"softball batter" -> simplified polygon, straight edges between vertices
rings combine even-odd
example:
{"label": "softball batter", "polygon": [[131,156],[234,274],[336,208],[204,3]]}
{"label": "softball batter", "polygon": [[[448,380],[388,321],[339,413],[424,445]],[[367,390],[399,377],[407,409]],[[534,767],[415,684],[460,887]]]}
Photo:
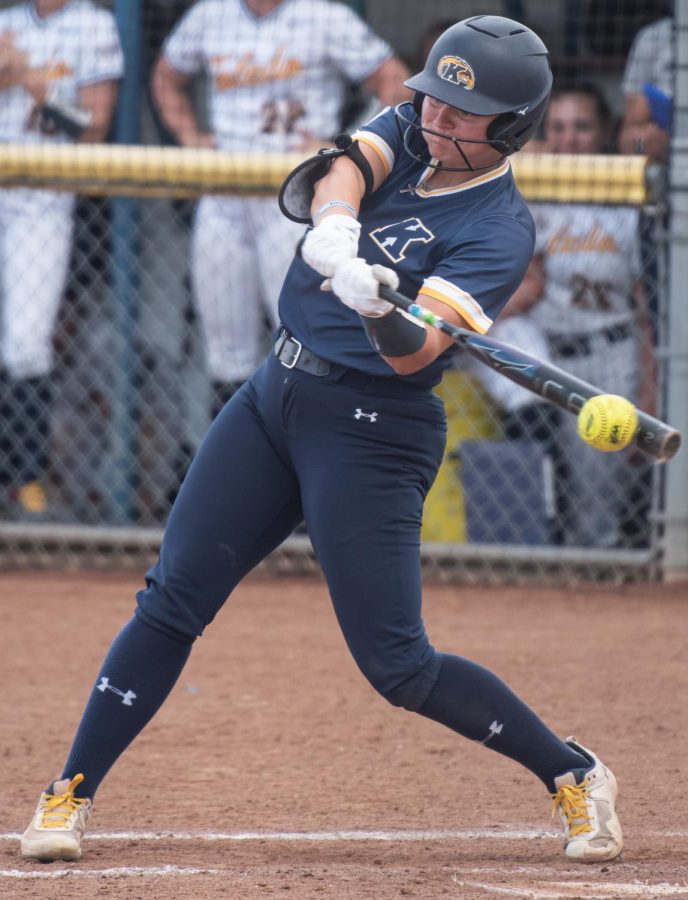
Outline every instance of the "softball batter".
{"label": "softball batter", "polygon": [[513,182],[507,156],[525,144],[543,115],[552,83],[546,47],[533,32],[511,20],[483,15],[453,25],[435,42],[423,71],[408,81],[416,101],[385,111],[355,135],[361,155],[341,156],[316,186],[311,210],[315,225],[289,270],[279,302],[282,325],[273,351],[212,424],[174,504],[158,563],[150,570],[134,616],[113,643],[100,672],[61,778],[44,792],[21,844],[24,857],[39,859],[77,858],[95,790],[113,763],[156,712],[182,671],[194,640],[212,620],[236,584],[305,518],[347,644],[366,679],[391,703],[426,716],[521,763],[537,775],[552,794],[564,826],[567,856],[577,860],[609,860],[621,853],[622,836],[615,810],[615,778],[590,750],[557,736],[491,672],[461,657],[436,650],[429,642],[421,616],[420,530],[423,501],[441,461],[445,438],[443,404],[431,391],[454,353],[449,338],[393,310],[378,294],[380,282],[420,294],[422,303],[454,322],[484,333],[522,278],[533,252],[534,224]]}

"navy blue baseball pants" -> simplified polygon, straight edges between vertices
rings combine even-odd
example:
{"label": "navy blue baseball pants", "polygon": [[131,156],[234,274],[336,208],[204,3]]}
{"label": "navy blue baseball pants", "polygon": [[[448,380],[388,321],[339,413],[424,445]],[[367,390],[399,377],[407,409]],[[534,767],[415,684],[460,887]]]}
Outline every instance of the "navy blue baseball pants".
{"label": "navy blue baseball pants", "polygon": [[321,377],[286,368],[271,355],[213,423],[185,480],[170,516],[158,564],[147,574],[148,588],[139,594],[139,615],[153,625],[194,638],[210,623],[236,584],[304,520],[329,587],[338,620],[356,662],[375,688],[395,704],[415,709],[422,705],[437,677],[438,663],[422,624],[419,553],[422,504],[440,463],[445,443],[445,420],[442,402],[429,390],[339,370]]}
{"label": "navy blue baseball pants", "polygon": [[155,713],[172,688],[187,659],[193,641],[212,620],[238,582],[304,519],[327,581],[336,614],[351,653],[367,679],[390,703],[415,711],[520,762],[541,778],[552,792],[555,775],[590,764],[553,733],[495,674],[461,657],[436,652],[428,641],[421,616],[420,537],[422,505],[442,458],[445,441],[444,405],[431,391],[336,369],[324,378],[287,368],[271,356],[219,414],[204,440],[175,501],[156,566],[146,574],[147,588],[139,593],[136,615],[113,642],[88,703],[63,772],[63,778],[85,773],[81,796],[92,796],[112,764]]}

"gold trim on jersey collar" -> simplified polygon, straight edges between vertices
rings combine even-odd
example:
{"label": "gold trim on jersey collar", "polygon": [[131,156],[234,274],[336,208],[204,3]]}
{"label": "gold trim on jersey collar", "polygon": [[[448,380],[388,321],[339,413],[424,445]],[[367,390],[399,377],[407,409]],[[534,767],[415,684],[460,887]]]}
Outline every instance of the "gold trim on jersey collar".
{"label": "gold trim on jersey collar", "polygon": [[498,168],[469,180],[459,185],[444,188],[430,189],[423,187],[425,180],[436,170],[431,166],[427,166],[419,179],[414,191],[415,194],[422,197],[429,197],[461,192],[483,184],[507,174],[511,168],[510,160],[506,159]]}

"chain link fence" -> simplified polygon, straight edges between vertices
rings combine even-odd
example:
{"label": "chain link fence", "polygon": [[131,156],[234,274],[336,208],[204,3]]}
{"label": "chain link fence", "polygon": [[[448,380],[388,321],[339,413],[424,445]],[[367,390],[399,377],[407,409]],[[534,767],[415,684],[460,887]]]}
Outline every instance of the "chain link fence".
{"label": "chain link fence", "polygon": [[[37,190],[30,182],[0,188],[0,232],[2,240],[2,343],[0,467],[0,561],[5,565],[139,566],[152,559],[181,481],[221,399],[246,373],[212,370],[192,269],[199,201],[159,187],[158,196],[107,196],[106,185],[96,196]],[[661,576],[663,470],[632,449],[614,454],[592,452],[575,436],[575,418],[490,378],[460,354],[439,388],[450,423],[446,458],[427,501],[423,532],[425,561],[436,577],[479,581],[655,578]],[[545,263],[558,252],[582,263],[583,269],[569,268],[565,287],[546,281],[537,314],[509,317],[495,324],[495,335],[540,354],[611,393],[622,393],[662,418],[665,392],[663,354],[667,341],[667,201],[659,165],[657,183],[645,205],[537,202],[532,207],[544,241],[538,248]],[[624,100],[621,81],[632,42],[640,28],[670,13],[665,4],[539,3],[474,4],[461,8],[462,15],[496,12],[520,19],[538,31],[551,48],[556,79],[570,87],[593,82],[617,125],[594,152],[616,152]],[[149,95],[151,70],[165,39],[194,4],[142,2],[137,40],[131,40],[127,3],[101,4],[115,15],[127,67],[109,140],[162,146],[174,143],[171,127]],[[455,3],[423,3],[422,17],[415,3],[381,0],[352,5],[413,71],[434,29],[456,15]],[[245,292],[258,356],[269,351],[276,313],[266,287],[258,304],[241,279],[213,269],[212,254],[205,278],[216,280],[215,297]],[[210,217],[216,249],[226,240],[222,217],[239,217],[246,230],[265,228],[268,216],[277,216],[274,199],[264,198],[266,218],[236,197]],[[306,533],[297,533],[267,564],[277,571],[317,569]],[[201,133],[211,129],[214,115],[206,70],[185,85]],[[349,78],[339,124],[358,122],[375,107],[375,98]],[[289,127],[282,119],[299,115],[277,88],[272,103],[274,135]],[[557,290],[568,290],[575,315],[557,327]],[[0,33],[11,31],[6,17],[16,5],[0,2]],[[134,53],[136,64],[133,105],[127,89]],[[267,263],[269,280],[278,280],[279,262]],[[13,101],[0,80],[0,107]],[[239,62],[235,73],[257,65],[253,57]],[[609,272],[594,260],[608,251]],[[270,81],[266,67],[249,77]],[[234,327],[246,328],[246,310]],[[50,359],[37,359],[49,343]],[[613,294],[624,292],[623,309]],[[19,134],[2,142],[22,143]],[[27,207],[35,212],[21,224]],[[543,143],[534,151],[551,152]]]}

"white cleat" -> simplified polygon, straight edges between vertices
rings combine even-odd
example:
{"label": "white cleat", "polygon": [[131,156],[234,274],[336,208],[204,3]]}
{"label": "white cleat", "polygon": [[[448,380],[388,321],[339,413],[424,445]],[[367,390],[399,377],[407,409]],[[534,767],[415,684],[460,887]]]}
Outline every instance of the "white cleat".
{"label": "white cleat", "polygon": [[91,799],[74,797],[74,791],[84,780],[83,774],[78,774],[72,780],[66,779],[54,783],[49,791],[42,794],[32,820],[22,837],[21,846],[21,858],[50,862],[58,860],[74,861],[81,857],[81,842],[92,807]]}
{"label": "white cleat", "polygon": [[591,751],[578,744],[575,738],[569,737],[565,742],[591,762],[591,767],[584,775],[583,779],[577,783],[574,772],[565,773],[555,779],[556,792],[553,796],[552,816],[557,811],[561,820],[566,840],[564,849],[567,857],[575,861],[589,863],[609,861],[619,856],[623,848],[623,839],[620,823],[615,810],[615,803],[618,791],[615,776]]}

